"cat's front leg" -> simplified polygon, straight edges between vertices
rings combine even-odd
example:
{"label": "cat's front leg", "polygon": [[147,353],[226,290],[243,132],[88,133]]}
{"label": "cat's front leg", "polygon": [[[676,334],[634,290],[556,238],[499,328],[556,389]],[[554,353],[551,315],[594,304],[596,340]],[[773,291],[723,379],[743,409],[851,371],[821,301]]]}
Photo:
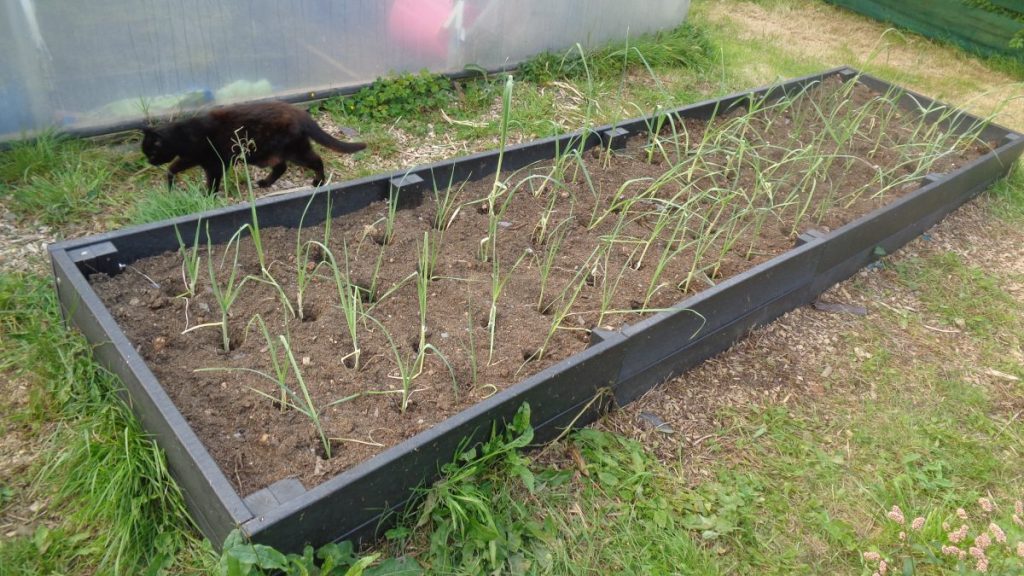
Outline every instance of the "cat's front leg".
{"label": "cat's front leg", "polygon": [[213,194],[217,193],[219,189],[224,176],[224,166],[218,163],[216,166],[212,165],[205,165],[203,166],[206,176],[206,181],[208,193]]}
{"label": "cat's front leg", "polygon": [[173,162],[171,164],[168,169],[166,178],[168,190],[172,190],[176,174],[193,167],[197,165],[197,162],[179,157]]}

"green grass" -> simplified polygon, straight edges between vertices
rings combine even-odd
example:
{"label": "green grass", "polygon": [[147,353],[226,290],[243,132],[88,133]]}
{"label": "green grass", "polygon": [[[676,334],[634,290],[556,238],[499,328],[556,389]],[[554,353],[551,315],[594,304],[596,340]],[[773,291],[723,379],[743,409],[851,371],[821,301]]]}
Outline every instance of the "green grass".
{"label": "green grass", "polygon": [[[1024,327],[1019,302],[1007,292],[1004,271],[979,269],[960,256],[943,254],[905,260],[890,270],[893,283],[916,294],[922,308],[899,315],[883,309],[843,336],[823,398],[735,406],[716,415],[721,426],[703,448],[716,463],[706,476],[696,476],[687,464],[684,444],[679,462],[659,461],[641,444],[607,432],[586,430],[548,448],[542,456],[519,450],[530,441],[527,422],[448,466],[445,480],[424,491],[423,500],[378,547],[379,560],[367,574],[410,568],[409,555],[428,573],[621,574],[871,574],[861,553],[875,549],[896,560],[918,553],[898,542],[898,528],[883,516],[893,505],[928,519],[927,533],[938,539],[942,522],[988,493],[1004,504],[1024,495],[1019,463],[1024,424],[1005,408],[1024,392],[1019,382],[998,387],[978,385],[970,361],[958,359],[928,326],[961,330],[983,365],[1024,379],[1024,368],[1016,357]],[[13,498],[45,500],[60,524],[0,542],[0,574],[257,574],[260,565],[298,575],[312,566],[316,553],[284,557],[237,542],[220,558],[192,527],[161,455],[117,395],[118,382],[92,362],[87,342],[62,327],[49,277],[0,273],[0,372],[28,383],[32,400],[3,423],[5,432],[18,426],[45,443],[46,456],[32,471],[32,495],[0,491],[0,509]],[[788,49],[785,36],[741,42],[737,24],[708,22],[697,2],[688,27],[589,55],[590,84],[575,53],[537,58],[518,75],[509,128],[519,138],[545,137],[582,124],[589,100],[593,124],[649,113],[656,106],[677,105],[752,85],[766,71],[778,78],[808,74],[836,63]],[[109,227],[163,219],[221,205],[224,196],[208,197],[198,184],[167,194],[159,169],[147,166],[135,146],[108,147],[49,134],[0,154],[0,197],[19,217],[74,227],[99,217]],[[500,97],[503,77],[470,81],[444,106],[451,123],[435,108],[384,122],[359,118],[331,100],[321,106],[342,123],[358,129],[372,152],[355,155],[355,174],[370,174],[402,158],[404,140],[389,128],[419,141],[440,133],[473,149],[491,148],[501,126],[489,112]],[[1024,169],[993,190],[993,216],[1015,226],[1024,220]],[[362,561],[344,546],[321,549],[319,560],[332,559],[341,575]],[[920,73],[876,59],[869,68],[887,78],[927,81]],[[950,77],[939,91],[968,92],[979,89]],[[767,6],[797,11],[803,1],[775,0]],[[956,573],[922,565],[919,573]],[[907,355],[905,337],[920,345]]]}
{"label": "green grass", "polygon": [[103,156],[104,152],[81,141],[59,136],[52,133],[45,133],[33,141],[16,144],[0,156],[0,178],[2,194],[16,214],[37,219],[44,224],[57,225],[79,220],[102,211],[106,207],[103,195],[114,171]]}
{"label": "green grass", "polygon": [[14,424],[31,427],[34,422],[57,421],[57,427],[45,437],[46,458],[34,472],[40,497],[64,517],[62,525],[46,534],[0,542],[0,565],[11,574],[76,573],[141,573],[144,569],[186,563],[198,569],[214,560],[208,545],[197,538],[176,485],[168,475],[163,454],[145,433],[117,394],[119,383],[92,360],[89,346],[81,335],[65,331],[49,279],[3,273],[0,277],[0,369],[33,385],[29,408],[15,416]]}
{"label": "green grass", "polygon": [[998,338],[1002,335],[1021,334],[1024,327],[1019,314],[1019,302],[999,287],[999,279],[984,270],[969,266],[956,253],[948,252],[925,260],[911,259],[902,264],[899,269],[904,280],[918,292],[919,296],[931,312],[939,316],[947,328],[965,328],[978,338]]}
{"label": "green grass", "polygon": [[713,554],[699,545],[700,538],[691,533],[694,515],[704,501],[663,469],[639,444],[607,433],[589,430],[576,434],[561,448],[577,452],[587,474],[581,477],[574,468],[539,465],[517,452],[532,439],[527,412],[521,410],[509,432],[462,456],[446,468],[447,477],[425,493],[422,505],[405,520],[404,526],[391,531],[392,549],[402,550],[409,546],[426,551],[419,559],[435,574],[589,574],[593,573],[664,574],[676,572],[706,574],[719,573]]}
{"label": "green grass", "polygon": [[220,195],[209,194],[202,183],[195,182],[189,184],[185,189],[177,188],[171,191],[162,190],[145,193],[141,198],[136,201],[128,218],[130,222],[139,224],[168,219],[214,209],[227,205],[231,201]]}
{"label": "green grass", "polygon": [[[1000,397],[968,380],[974,366],[941,365],[934,356],[891,352],[907,346],[894,317],[888,322],[876,321],[847,336],[848,350],[861,349],[859,356],[851,352],[845,363],[853,371],[836,370],[848,380],[831,382],[829,397],[789,407],[774,405],[729,412],[723,443],[734,447],[724,452],[744,466],[759,485],[773,487],[764,493],[763,509],[757,511],[751,546],[733,549],[740,573],[788,574],[855,573],[864,551],[877,549],[893,551],[898,531],[883,516],[895,504],[909,514],[950,519],[957,507],[969,508],[980,496],[991,495],[1008,506],[1024,492],[1016,447],[1024,436],[1024,425],[998,409]],[[986,305],[1006,297],[977,271],[953,264],[947,256],[912,262],[914,282],[942,277],[945,283],[925,296],[930,308],[941,313],[980,319],[969,310],[986,310],[987,321],[976,326],[1017,330],[1021,319],[1019,309],[1008,318],[1001,308]],[[896,550],[898,556],[927,564],[924,553]],[[980,343],[992,338],[991,332],[978,331],[974,334]]]}
{"label": "green grass", "polygon": [[1024,161],[1018,161],[1007,178],[995,184],[989,193],[994,199],[993,208],[996,215],[1001,219],[1017,223],[1024,221]]}
{"label": "green grass", "polygon": [[577,48],[570,48],[560,53],[544,53],[534,57],[519,66],[518,75],[526,81],[543,84],[558,79],[581,81],[587,78],[606,79],[622,75],[630,69],[649,68],[656,70],[670,68],[686,68],[696,71],[703,71],[710,67],[714,59],[715,43],[703,28],[688,22],[674,29],[624,40],[586,53],[586,62]]}

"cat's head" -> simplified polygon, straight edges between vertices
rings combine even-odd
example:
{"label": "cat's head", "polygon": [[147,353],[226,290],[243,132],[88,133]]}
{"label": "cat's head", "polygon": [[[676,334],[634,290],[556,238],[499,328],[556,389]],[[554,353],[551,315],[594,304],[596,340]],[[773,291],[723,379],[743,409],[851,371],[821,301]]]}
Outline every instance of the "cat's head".
{"label": "cat's head", "polygon": [[147,127],[143,129],[143,137],[141,145],[142,151],[150,163],[156,166],[164,164],[174,159],[177,155],[167,137],[158,129]]}

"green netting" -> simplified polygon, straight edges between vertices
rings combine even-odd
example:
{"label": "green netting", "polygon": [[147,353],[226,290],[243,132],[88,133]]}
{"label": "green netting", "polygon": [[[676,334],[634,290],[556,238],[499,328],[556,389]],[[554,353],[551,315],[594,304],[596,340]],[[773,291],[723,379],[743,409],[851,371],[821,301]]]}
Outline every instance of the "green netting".
{"label": "green netting", "polygon": [[1024,61],[1024,0],[825,0],[830,3],[842,6],[876,19],[894,24],[932,38],[954,43],[973,53],[1008,56]]}

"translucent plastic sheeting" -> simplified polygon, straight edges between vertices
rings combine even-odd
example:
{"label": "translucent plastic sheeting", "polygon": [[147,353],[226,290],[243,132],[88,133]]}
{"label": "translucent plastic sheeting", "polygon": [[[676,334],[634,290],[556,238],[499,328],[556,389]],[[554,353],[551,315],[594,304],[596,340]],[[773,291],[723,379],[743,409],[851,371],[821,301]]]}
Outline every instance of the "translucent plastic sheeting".
{"label": "translucent plastic sheeting", "polygon": [[419,71],[458,72],[471,64],[490,70],[514,64],[542,51],[566,49],[580,43],[585,47],[680,25],[688,11],[690,0],[12,0],[3,0],[0,27],[0,140],[9,140],[49,126],[80,129],[119,125],[198,106],[269,97],[314,98],[325,91],[361,85],[392,72]]}

